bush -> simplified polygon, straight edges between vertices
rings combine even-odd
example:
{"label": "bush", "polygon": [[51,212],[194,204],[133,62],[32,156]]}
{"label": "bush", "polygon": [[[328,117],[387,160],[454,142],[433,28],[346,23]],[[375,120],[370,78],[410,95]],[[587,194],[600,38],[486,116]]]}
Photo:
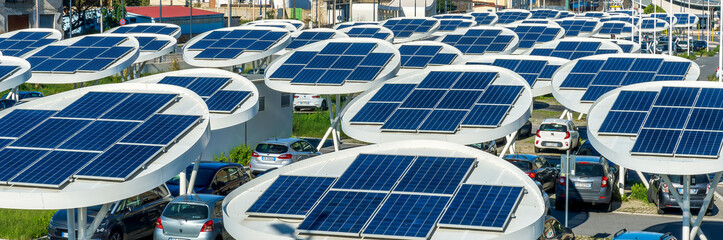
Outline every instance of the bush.
{"label": "bush", "polygon": [[630,197],[633,199],[641,200],[643,201],[647,201],[647,188],[641,183],[635,183],[631,188],[631,193]]}
{"label": "bush", "polygon": [[250,160],[252,151],[250,147],[244,144],[235,147],[231,149],[229,153],[229,157],[225,157],[225,153],[221,153],[220,156],[214,153],[214,161],[224,162],[228,162],[237,163],[246,166],[248,165]]}

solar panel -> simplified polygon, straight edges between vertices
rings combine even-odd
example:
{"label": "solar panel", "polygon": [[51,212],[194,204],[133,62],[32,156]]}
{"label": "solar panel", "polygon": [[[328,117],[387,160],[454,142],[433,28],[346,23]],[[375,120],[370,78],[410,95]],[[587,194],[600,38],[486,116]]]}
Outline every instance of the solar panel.
{"label": "solar panel", "polygon": [[48,153],[50,151],[43,150],[23,149],[5,148],[0,151],[0,159],[4,159],[0,163],[0,182],[4,182],[8,181],[14,177],[18,173],[37,160]]}
{"label": "solar panel", "polygon": [[437,220],[444,210],[446,205],[451,197],[443,196],[416,195],[402,194],[391,194],[384,202],[377,213],[369,222],[367,226],[363,231],[362,236],[401,237],[428,238],[435,226]]}
{"label": "solar panel", "polygon": [[77,72],[93,72],[103,70],[118,60],[133,52],[136,48],[118,45],[129,39],[125,37],[85,36],[80,39],[69,46],[59,45],[52,45],[45,47],[28,58],[31,63],[32,72],[42,72],[71,74]]}
{"label": "solar panel", "polygon": [[642,18],[639,28],[642,30],[657,30],[661,31],[666,29],[662,29],[660,28],[665,28],[668,24],[664,21],[659,19],[653,18],[644,18],[643,20]]}
{"label": "solar panel", "polygon": [[335,178],[325,177],[291,176],[280,175],[272,184],[254,203],[246,212],[247,214],[277,216],[303,217],[310,211],[313,206],[322,196],[335,180]]}
{"label": "solar panel", "polygon": [[403,68],[425,68],[430,65],[449,65],[457,58],[457,54],[453,53],[446,53],[442,52],[443,46],[439,45],[424,45],[407,44],[399,46],[399,50],[401,55],[401,64]]}
{"label": "solar panel", "polygon": [[[551,65],[548,61],[542,60],[535,60],[513,59],[495,59],[491,65],[506,68],[518,73],[526,80],[529,86],[533,86],[539,80],[551,80],[552,75],[557,68],[559,68],[559,65]],[[466,64],[475,64],[469,62]]]}
{"label": "solar panel", "polygon": [[341,29],[355,26],[368,25],[378,25],[378,23],[376,22],[345,22],[337,25],[336,28],[337,30],[341,30]]}
{"label": "solar panel", "polygon": [[531,17],[531,13],[530,12],[522,11],[499,11],[501,12],[497,12],[498,19],[497,23],[500,24],[508,24],[517,21],[527,19]]}
{"label": "solar panel", "polygon": [[441,19],[440,22],[440,26],[438,30],[439,31],[454,31],[460,28],[467,28],[472,26],[472,22],[459,19]]}
{"label": "solar panel", "polygon": [[379,26],[362,25],[358,26],[351,27],[344,29],[345,33],[352,38],[374,38],[384,40],[386,40],[393,34],[383,31],[383,27]]}
{"label": "solar panel", "polygon": [[309,213],[297,229],[303,232],[321,232],[341,234],[346,234],[350,236],[358,236],[365,224],[372,216],[387,195],[387,193],[364,192],[342,191],[330,190]]}
{"label": "solar panel", "polygon": [[169,44],[170,44],[170,41],[166,40],[162,40],[155,37],[144,37],[136,36],[135,38],[138,40],[139,44],[139,50],[142,51],[158,51]]}
{"label": "solar panel", "polygon": [[103,179],[124,181],[129,178],[146,163],[152,159],[161,152],[162,146],[137,145],[123,144],[116,144],[102,154],[75,174],[76,177],[81,178]]}
{"label": "solar panel", "polygon": [[461,19],[474,20],[474,17],[470,17],[470,15],[464,14],[441,14],[437,15],[431,16],[436,19]]}
{"label": "solar panel", "polygon": [[691,14],[685,13],[674,13],[675,18],[677,18],[676,25],[682,25],[693,24],[697,20],[697,16]]}
{"label": "solar panel", "polygon": [[565,37],[583,36],[587,36],[593,34],[596,30],[599,20],[597,19],[564,19],[555,21],[565,30]]}
{"label": "solar panel", "polygon": [[285,37],[288,33],[278,31],[262,29],[236,29],[232,30],[216,30],[211,32],[188,47],[187,50],[192,51],[200,51],[193,59],[218,60],[223,60],[234,59],[244,52],[260,52],[265,51]]}
{"label": "solar panel", "polygon": [[632,34],[633,30],[633,27],[625,23],[621,22],[606,22],[604,23],[603,23],[601,28],[599,32],[601,34],[612,34],[616,35],[627,34]]}
{"label": "solar panel", "polygon": [[227,113],[231,113],[237,108],[251,96],[252,92],[248,91],[239,91],[222,90],[218,91],[208,99],[206,101],[207,106],[211,112]]}
{"label": "solar panel", "polygon": [[559,19],[561,19],[569,17],[574,17],[575,15],[574,13],[567,11],[560,11],[558,18]]}
{"label": "solar panel", "polygon": [[439,20],[435,20],[423,18],[397,18],[395,19],[390,19],[384,22],[383,26],[391,30],[394,34],[394,38],[407,38],[411,37],[414,33],[425,33],[429,32],[432,28]]}
{"label": "solar panel", "polygon": [[627,22],[625,23],[630,23],[637,26],[638,23],[640,19],[639,17],[623,16],[610,16],[612,17],[608,17],[600,19],[600,22],[616,21]]}
{"label": "solar panel", "polygon": [[0,81],[4,80],[11,75],[16,71],[21,69],[21,67],[20,66],[4,65],[0,65]]}
{"label": "solar panel", "polygon": [[520,40],[518,48],[532,48],[535,44],[547,42],[555,40],[558,34],[561,30],[561,28],[552,26],[530,25],[524,24],[509,28],[518,34]]}
{"label": "solar panel", "polygon": [[[59,119],[51,118],[41,123],[15,141],[9,146],[18,147],[41,148],[47,148],[51,149],[55,148],[71,136],[86,126],[92,121],[88,120]],[[49,131],[53,133],[52,135],[48,135]]]}
{"label": "solar panel", "polygon": [[435,157],[419,156],[412,164],[409,169],[400,180],[398,185],[394,188],[393,192],[408,192],[442,194],[453,194],[466,177],[475,161],[475,159],[469,158]]}
{"label": "solar panel", "polygon": [[637,83],[654,81],[655,77],[663,77],[672,76],[684,78],[690,66],[690,62],[664,61],[664,58],[642,58],[620,57],[612,57],[602,60],[579,60],[571,72],[560,85],[560,89],[581,89],[586,90],[581,100],[584,102],[593,102],[605,93],[618,87]]}
{"label": "solar panel", "polygon": [[[3,56],[9,56],[20,57],[24,55],[29,52],[57,41],[58,40],[50,37],[52,36],[51,32],[45,32],[39,31],[35,32],[31,31],[24,31],[20,32],[16,32],[14,35],[7,38],[0,38],[0,50]],[[0,80],[2,79],[2,75],[0,73]]]}
{"label": "solar panel", "polygon": [[99,117],[102,119],[130,120],[134,120],[138,121],[146,119],[164,108],[176,99],[177,94],[161,94],[139,93],[134,93],[101,116]]}
{"label": "solar panel", "polygon": [[477,25],[490,25],[496,22],[497,18],[498,18],[496,14],[488,12],[474,12],[469,14],[475,18]]}
{"label": "solar panel", "polygon": [[559,15],[560,11],[551,9],[535,9],[537,10],[532,10],[530,11],[532,15],[531,15],[530,19],[555,19]]}
{"label": "solar panel", "polygon": [[619,50],[615,49],[606,49],[602,47],[607,47],[600,42],[592,41],[585,41],[561,40],[557,45],[541,47],[534,47],[529,54],[539,56],[550,56],[573,60],[584,57],[601,54],[619,53]]}
{"label": "solar panel", "polygon": [[366,42],[330,42],[320,51],[303,51],[295,52],[276,70],[270,75],[270,79],[275,80],[290,80],[290,84],[321,85],[344,85],[347,81],[352,82],[356,81],[367,82],[375,79],[394,55],[391,53],[373,52],[378,43]]}
{"label": "solar panel", "polygon": [[88,118],[92,119],[97,118],[131,95],[131,93],[107,92],[88,92],[79,99],[70,104],[70,105],[59,112],[55,117],[82,118]]}
{"label": "solar panel", "polygon": [[159,114],[156,113],[120,141],[126,143],[147,144],[166,146],[170,144],[196,124],[200,121],[200,116],[182,115]]}
{"label": "solar panel", "polygon": [[167,35],[172,36],[176,32],[180,30],[180,27],[160,26],[137,25],[131,26],[122,26],[113,31],[113,33],[151,33]]}
{"label": "solar panel", "polygon": [[87,152],[61,151],[53,151],[32,164],[9,181],[9,184],[18,185],[35,185],[51,187],[59,187],[68,181],[73,174],[79,169],[97,156],[97,153]]}
{"label": "solar panel", "polygon": [[337,189],[351,189],[362,190],[385,191],[390,191],[415,158],[414,156],[388,155],[360,154],[339,178],[332,188]]}
{"label": "solar panel", "polygon": [[95,121],[92,123],[62,144],[62,145],[57,148],[63,149],[97,151],[103,151],[119,140],[139,124],[135,122],[111,121]]}
{"label": "solar panel", "polygon": [[481,185],[463,184],[458,193],[455,195],[445,213],[439,221],[439,226],[469,229],[496,230],[503,231],[509,222],[515,209],[519,203],[524,192],[522,187]]}
{"label": "solar panel", "polygon": [[15,109],[0,119],[0,126],[4,126],[0,130],[0,137],[12,137],[14,138],[19,137],[39,124],[55,114],[56,111],[39,110],[35,110]]}
{"label": "solar panel", "polygon": [[332,39],[336,34],[335,32],[321,31],[312,30],[306,30],[302,32],[297,36],[292,38],[291,43],[285,49],[294,49],[313,43],[324,40]]}
{"label": "solar panel", "polygon": [[464,34],[448,34],[440,41],[453,46],[460,50],[464,55],[471,54],[476,55],[488,53],[497,53],[505,51],[515,37],[515,34],[504,32],[500,29],[492,29],[472,28],[467,30]]}

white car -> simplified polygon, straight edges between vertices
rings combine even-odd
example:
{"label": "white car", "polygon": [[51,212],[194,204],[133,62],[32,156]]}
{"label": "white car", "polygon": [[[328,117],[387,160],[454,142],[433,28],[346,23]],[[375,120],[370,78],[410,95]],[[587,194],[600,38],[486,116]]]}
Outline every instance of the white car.
{"label": "white car", "polygon": [[294,94],[294,108],[297,112],[302,109],[308,109],[317,110],[315,109],[325,110],[327,109],[327,105],[326,101],[323,97],[319,95],[299,94]]}
{"label": "white car", "polygon": [[578,131],[572,120],[558,119],[545,119],[541,124],[539,130],[537,130],[535,138],[535,147],[534,149],[536,153],[540,151],[540,149],[548,149],[567,150],[576,148],[579,144],[579,138],[580,136]]}

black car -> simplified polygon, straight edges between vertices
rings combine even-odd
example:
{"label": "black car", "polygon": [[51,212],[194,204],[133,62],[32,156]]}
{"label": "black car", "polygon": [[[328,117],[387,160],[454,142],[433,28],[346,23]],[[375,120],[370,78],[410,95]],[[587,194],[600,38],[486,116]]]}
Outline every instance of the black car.
{"label": "black car", "polygon": [[[194,193],[212,194],[225,196],[238,187],[251,180],[250,176],[244,169],[242,165],[234,163],[209,161],[200,163],[194,186]],[[179,195],[179,177],[177,176],[167,182],[166,184],[172,195],[175,197]],[[193,163],[186,168],[186,178],[189,182],[193,168]]]}
{"label": "black car", "polygon": [[[670,192],[669,186],[667,186],[659,175],[654,175],[650,178],[650,182],[647,194],[648,201],[657,205],[658,213],[663,214],[667,209],[674,208],[680,208],[679,206]],[[704,199],[710,187],[710,182],[708,176],[704,175],[696,175],[691,177],[690,193],[690,207],[693,209],[699,209],[702,207]],[[678,175],[668,175],[669,179],[680,194],[683,192],[683,182],[684,178]],[[706,214],[711,214],[714,206],[713,202],[714,199],[712,199]]]}
{"label": "black car", "polygon": [[[155,230],[156,220],[161,214],[166,206],[172,199],[164,184],[150,191],[116,202],[110,207],[109,211],[91,238],[94,239],[109,239],[114,240],[148,238],[152,236]],[[67,210],[58,210],[51,219],[48,228],[48,235],[49,239],[67,239],[68,235],[67,224]],[[97,214],[101,210],[101,206],[88,207],[88,211],[87,223],[92,222]]]}
{"label": "black car", "polygon": [[692,44],[691,48],[693,51],[697,51],[708,48],[707,47],[707,42],[705,41],[704,41],[695,40],[691,41],[691,45]]}
{"label": "black car", "polygon": [[534,180],[540,182],[545,190],[548,191],[554,189],[556,180],[559,172],[556,168],[546,161],[544,157],[534,155],[522,154],[512,154],[502,157],[506,160],[519,168],[523,171]]}

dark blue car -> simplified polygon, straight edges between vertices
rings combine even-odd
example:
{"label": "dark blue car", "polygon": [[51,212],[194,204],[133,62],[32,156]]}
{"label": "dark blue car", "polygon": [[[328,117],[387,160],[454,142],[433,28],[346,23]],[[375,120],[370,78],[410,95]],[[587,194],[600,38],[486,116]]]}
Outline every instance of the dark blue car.
{"label": "dark blue car", "polygon": [[[20,100],[28,98],[35,98],[44,97],[43,93],[35,91],[19,91],[18,94],[18,99]],[[7,98],[7,94],[2,97],[3,99],[6,98]]]}
{"label": "dark blue car", "polygon": [[[243,184],[251,180],[251,178],[242,165],[234,163],[222,162],[201,162],[198,171],[194,186],[194,192],[197,193],[221,195],[224,196]],[[173,197],[179,196],[179,177],[177,176],[167,182],[166,184]],[[193,163],[186,168],[186,179],[190,180],[193,167]]]}

